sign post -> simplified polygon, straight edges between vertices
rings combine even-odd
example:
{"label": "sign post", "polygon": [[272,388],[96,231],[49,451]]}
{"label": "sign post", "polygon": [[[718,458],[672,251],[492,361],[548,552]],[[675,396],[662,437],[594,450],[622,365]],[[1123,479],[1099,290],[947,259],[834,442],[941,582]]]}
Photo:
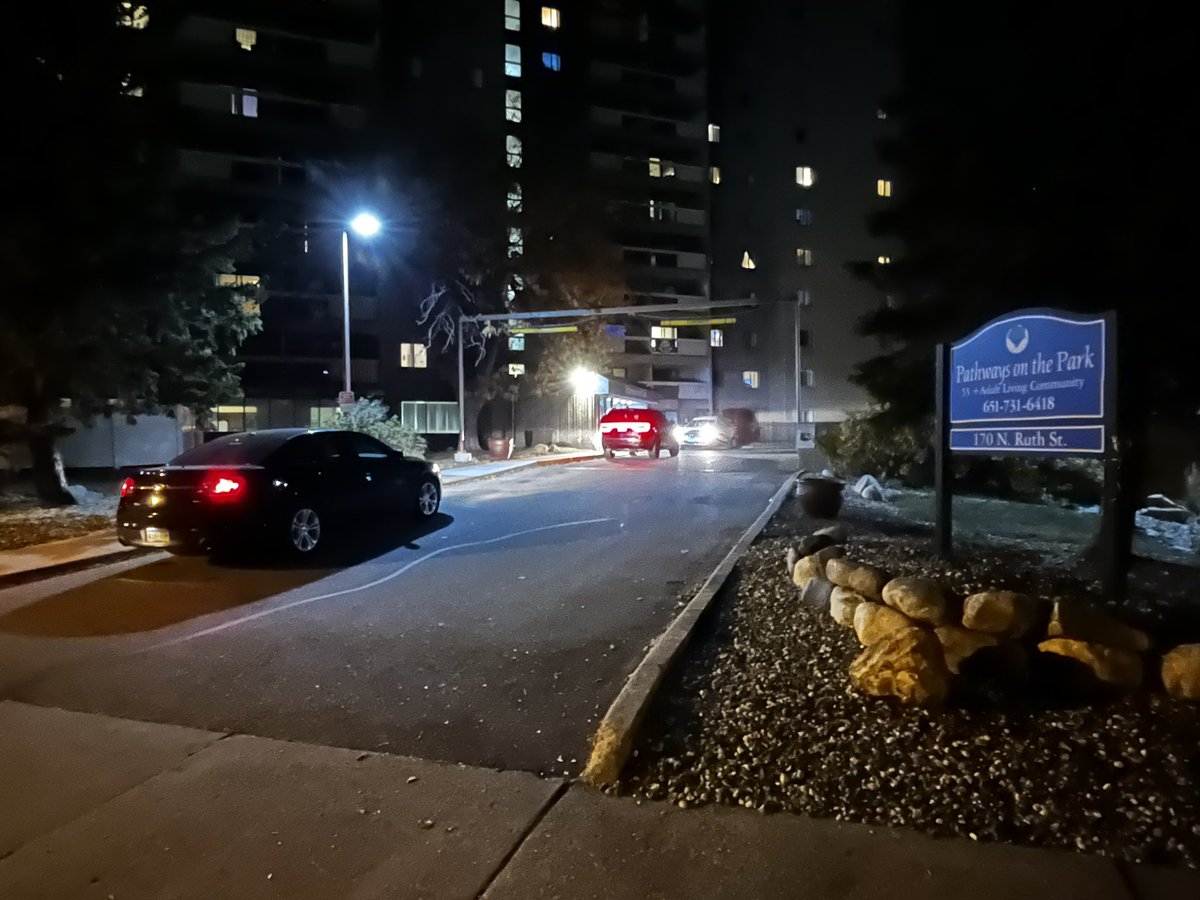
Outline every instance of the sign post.
{"label": "sign post", "polygon": [[1085,316],[1049,309],[1026,309],[1001,316],[949,346],[939,344],[937,361],[936,550],[948,556],[952,542],[952,457],[957,454],[1035,457],[1088,457],[1105,461],[1104,496],[1100,537],[1104,551],[1104,589],[1111,597],[1120,594],[1124,569],[1119,552],[1116,502],[1119,453],[1116,429],[1116,327],[1113,313]]}

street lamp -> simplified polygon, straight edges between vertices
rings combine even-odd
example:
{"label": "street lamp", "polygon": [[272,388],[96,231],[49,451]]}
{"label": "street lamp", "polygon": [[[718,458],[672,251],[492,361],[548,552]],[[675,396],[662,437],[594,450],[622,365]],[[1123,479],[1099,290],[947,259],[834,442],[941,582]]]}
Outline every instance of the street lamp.
{"label": "street lamp", "polygon": [[349,231],[353,230],[359,236],[369,239],[378,234],[382,227],[381,220],[369,211],[361,211],[350,220],[348,229],[343,229],[342,240],[342,267],[344,330],[344,392],[346,401],[351,402],[352,393],[351,378],[350,326],[349,250]]}

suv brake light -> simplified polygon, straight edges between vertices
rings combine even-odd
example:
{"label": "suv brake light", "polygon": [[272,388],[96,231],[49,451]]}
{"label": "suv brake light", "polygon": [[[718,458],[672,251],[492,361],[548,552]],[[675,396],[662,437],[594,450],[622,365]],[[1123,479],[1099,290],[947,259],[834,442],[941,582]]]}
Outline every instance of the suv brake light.
{"label": "suv brake light", "polygon": [[121,484],[120,488],[119,497],[123,498],[132,493],[136,486],[133,478],[126,477]]}
{"label": "suv brake light", "polygon": [[610,433],[616,431],[630,430],[636,433],[642,433],[650,431],[652,427],[649,422],[639,421],[625,421],[621,422],[615,422],[601,423],[600,430],[603,433]]}
{"label": "suv brake light", "polygon": [[244,476],[236,473],[228,473],[216,472],[205,475],[200,484],[198,490],[201,495],[210,501],[216,503],[229,503],[239,501],[245,492],[246,480]]}

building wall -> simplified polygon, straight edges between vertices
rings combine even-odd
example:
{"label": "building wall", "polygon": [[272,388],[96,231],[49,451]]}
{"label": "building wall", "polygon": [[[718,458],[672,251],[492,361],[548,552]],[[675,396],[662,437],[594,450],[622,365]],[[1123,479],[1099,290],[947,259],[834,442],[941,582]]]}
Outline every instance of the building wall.
{"label": "building wall", "polygon": [[[752,16],[739,4],[714,4],[710,46],[710,93],[713,119],[722,129],[712,157],[721,170],[721,183],[712,187],[714,299],[753,297],[761,304],[754,313],[741,313],[714,357],[716,407],[745,406],[757,410],[766,438],[791,441],[795,436],[797,344],[799,348],[801,418],[818,423],[834,422],[867,404],[866,395],[849,380],[856,363],[876,353],[875,344],[856,333],[859,318],[882,301],[874,289],[846,273],[845,263],[896,255],[896,248],[867,234],[867,215],[889,201],[877,195],[877,180],[890,178],[876,157],[876,142],[887,133],[889,121],[880,117],[887,96],[896,90],[899,68],[891,27],[893,0],[867,0],[855,4],[812,2],[756,5]],[[812,169],[812,186],[797,184],[797,166]],[[758,388],[745,384],[744,373],[757,373]],[[746,252],[757,267],[741,268]]]}

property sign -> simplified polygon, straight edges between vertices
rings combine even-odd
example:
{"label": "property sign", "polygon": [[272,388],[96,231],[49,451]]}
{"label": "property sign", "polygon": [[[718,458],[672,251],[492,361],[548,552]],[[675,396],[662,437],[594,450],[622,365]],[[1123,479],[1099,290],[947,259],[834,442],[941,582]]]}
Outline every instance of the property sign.
{"label": "property sign", "polygon": [[524,335],[510,335],[508,338],[508,349],[511,351],[525,351],[525,339]]}
{"label": "property sign", "polygon": [[946,386],[948,397],[949,451],[997,454],[1103,455],[1108,423],[1106,418],[1107,356],[1110,323],[1104,316],[1079,316],[1055,310],[1021,310],[991,322],[950,347]]}

